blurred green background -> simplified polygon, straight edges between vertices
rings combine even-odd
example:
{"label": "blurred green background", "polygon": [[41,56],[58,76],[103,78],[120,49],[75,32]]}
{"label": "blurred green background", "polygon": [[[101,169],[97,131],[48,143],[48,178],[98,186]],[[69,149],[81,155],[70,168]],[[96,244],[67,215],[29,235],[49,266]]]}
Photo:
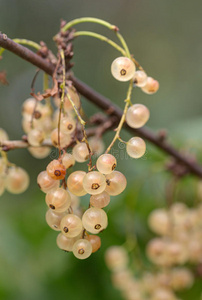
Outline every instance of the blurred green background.
{"label": "blurred green background", "polygon": [[[202,26],[202,1],[174,0],[113,0],[109,1],[81,0],[68,1],[38,0],[33,1],[23,0],[0,0],[0,30],[11,38],[25,38],[38,42],[42,40],[54,51],[56,50],[52,38],[59,30],[60,19],[70,20],[83,16],[98,17],[117,25],[128,43],[130,50],[145,69],[148,74],[160,81],[160,89],[157,94],[149,96],[138,90],[133,94],[132,102],[147,104],[151,112],[151,117],[147,126],[156,131],[161,128],[166,128],[171,142],[185,150],[189,149],[200,160],[202,136],[201,134],[202,92],[201,86],[202,70],[201,56],[202,50],[201,30]],[[144,247],[146,241],[152,236],[147,227],[146,218],[151,209],[165,204],[165,187],[171,176],[164,171],[165,156],[152,146],[148,145],[147,152],[142,159],[135,161],[125,157],[124,149],[121,149],[118,169],[124,173],[128,180],[128,188],[121,196],[113,198],[107,210],[109,218],[109,228],[101,234],[102,240],[102,249],[85,261],[79,261],[70,254],[64,253],[57,248],[55,242],[57,234],[46,225],[44,216],[46,211],[44,196],[38,189],[36,182],[37,174],[45,168],[51,158],[41,161],[35,159],[25,150],[18,150],[9,153],[9,159],[27,170],[31,178],[30,189],[18,197],[5,192],[1,198],[0,221],[0,300],[65,299],[75,300],[80,299],[121,299],[120,294],[111,285],[109,272],[103,262],[105,249],[111,245],[124,243],[127,228],[138,235],[140,243]],[[75,42],[74,71],[75,75],[122,107],[128,84],[116,82],[112,77],[110,71],[110,64],[119,54],[108,45],[89,37],[80,37]],[[0,86],[0,126],[6,129],[11,139],[19,139],[23,133],[21,127],[21,106],[24,100],[29,97],[31,81],[35,73],[35,68],[6,51],[0,64],[0,70],[7,70],[9,86]],[[182,201],[191,203],[196,197],[196,180],[191,178],[182,181],[179,188]],[[93,30],[113,38],[113,34],[95,24],[81,25],[76,26],[80,30]],[[183,294],[182,299],[199,299],[201,288],[199,282],[192,290]],[[88,115],[98,110],[82,98],[83,107]],[[104,140],[107,145],[112,135],[108,134]],[[41,89],[40,79],[35,88]],[[130,136],[125,134],[125,139]]]}

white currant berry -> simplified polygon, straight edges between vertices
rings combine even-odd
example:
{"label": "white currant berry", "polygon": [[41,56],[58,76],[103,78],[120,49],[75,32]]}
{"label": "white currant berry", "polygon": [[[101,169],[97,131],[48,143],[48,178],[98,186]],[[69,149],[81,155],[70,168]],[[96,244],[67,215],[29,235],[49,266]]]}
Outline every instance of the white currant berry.
{"label": "white currant berry", "polygon": [[65,212],[61,213],[55,211],[54,212],[51,208],[47,210],[45,218],[47,223],[50,227],[52,229],[56,231],[60,231],[61,229],[60,230],[60,225],[61,219],[65,216]]}
{"label": "white currant berry", "polygon": [[137,159],[141,157],[145,154],[146,149],[146,145],[143,139],[139,137],[133,137],[127,142],[126,146],[126,150],[129,156]]}
{"label": "white currant berry", "polygon": [[92,251],[92,246],[90,242],[88,240],[84,239],[80,239],[76,241],[73,247],[72,251],[75,257],[79,259],[85,259],[89,257],[91,255]]}
{"label": "white currant berry", "polygon": [[75,160],[78,162],[86,162],[84,161],[88,160],[89,156],[89,151],[87,146],[86,143],[82,142],[83,143],[79,143],[74,146],[72,151],[72,155],[73,155]]}
{"label": "white currant berry", "polygon": [[101,245],[101,240],[99,236],[95,235],[87,235],[86,238],[91,244],[92,246],[92,253],[94,253],[98,251],[100,249]]}
{"label": "white currant berry", "polygon": [[89,143],[91,150],[92,151],[94,155],[98,157],[100,155],[104,152],[105,146],[103,140],[100,138],[94,137],[90,137],[88,141],[89,141]]}
{"label": "white currant berry", "polygon": [[[63,133],[63,132],[60,131],[60,147],[63,148],[67,147],[71,142],[71,136]],[[58,129],[57,128],[55,129],[51,132],[51,139],[52,143],[55,147],[59,147],[58,133]]]}
{"label": "white currant berry", "polygon": [[90,198],[90,205],[94,207],[101,208],[102,208],[106,207],[109,203],[110,201],[110,197],[108,193],[104,191],[104,192],[101,193],[96,195],[92,195]]}
{"label": "white currant berry", "polygon": [[72,173],[71,173],[68,178],[67,181],[67,186],[70,192],[75,195],[78,196],[82,196],[86,194],[86,192],[83,186],[83,179],[86,174],[86,172],[82,171],[76,171]]}
{"label": "white currant berry", "polygon": [[147,80],[146,84],[141,88],[143,92],[147,93],[148,94],[153,94],[157,92],[159,88],[159,82],[151,77],[148,77]]}
{"label": "white currant berry", "polygon": [[35,109],[35,108],[39,108],[37,107],[42,105],[38,102],[37,101],[35,98],[29,98],[25,100],[22,106],[22,113],[23,117],[25,115],[32,115]]}
{"label": "white currant berry", "polygon": [[73,210],[74,211],[78,209],[80,205],[80,198],[77,196],[73,194],[69,191],[69,193],[71,197],[71,207]]}
{"label": "white currant berry", "polygon": [[117,163],[116,159],[113,155],[109,154],[103,154],[97,159],[96,166],[99,172],[103,173],[104,174],[110,174],[116,167]]}
{"label": "white currant berry", "polygon": [[93,171],[86,174],[83,179],[83,186],[86,192],[92,195],[100,194],[101,193],[105,190],[106,186],[106,179],[104,175],[97,171]]}
{"label": "white currant berry", "polygon": [[28,150],[32,156],[38,159],[43,159],[47,157],[51,152],[51,148],[49,147],[29,147]]}
{"label": "white currant berry", "polygon": [[70,238],[78,236],[81,232],[83,228],[83,226],[80,218],[74,214],[68,214],[62,218],[60,225],[61,231],[66,237]]}
{"label": "white currant berry", "polygon": [[61,163],[59,162],[61,161],[54,159],[56,160],[51,161],[48,165],[46,169],[47,172],[49,176],[55,180],[59,180],[64,179],[66,174],[66,170],[65,166]]}
{"label": "white currant berry", "polygon": [[99,208],[94,208],[94,207],[86,210],[84,214],[83,213],[82,221],[84,228],[91,233],[95,234],[98,233],[106,228],[108,224],[108,220],[107,215],[104,210],[103,210]]}
{"label": "white currant berry", "polygon": [[114,271],[117,271],[122,270],[126,268],[128,264],[128,256],[126,250],[121,246],[110,246],[112,247],[108,248],[105,254],[105,260],[108,267],[110,269]]}
{"label": "white currant berry", "polygon": [[156,209],[150,213],[148,220],[149,227],[156,233],[162,235],[168,235],[170,232],[172,228],[171,219],[166,209]]}
{"label": "white currant berry", "polygon": [[134,75],[133,80],[136,86],[141,87],[145,86],[145,85],[147,82],[147,74],[143,71],[139,70],[135,72]]}
{"label": "white currant berry", "polygon": [[76,127],[76,122],[73,118],[65,117],[63,118],[62,118],[60,126],[61,133],[62,131],[65,134],[69,134],[73,133]]}
{"label": "white currant berry", "polygon": [[111,68],[111,72],[114,78],[120,81],[128,81],[133,78],[136,69],[135,65],[132,60],[126,57],[117,57],[112,63]]}
{"label": "white currant berry", "polygon": [[70,207],[71,203],[71,197],[69,193],[65,189],[61,188],[56,188],[58,189],[52,190],[46,194],[46,198],[45,198],[47,206],[53,210],[57,212],[63,212],[67,210]]}
{"label": "white currant berry", "polygon": [[113,172],[107,175],[106,176],[106,184],[107,182],[106,190],[105,190],[108,194],[113,196],[118,195],[124,191],[126,187],[127,183],[127,181],[125,177],[121,172],[117,171],[113,171]]}
{"label": "white currant berry", "polygon": [[62,250],[67,251],[69,252],[73,250],[73,246],[77,240],[81,238],[81,234],[80,234],[77,236],[72,238],[68,238],[68,237],[61,233],[59,233],[57,237],[57,238],[56,242],[58,247]]}
{"label": "white currant berry", "polygon": [[75,162],[75,160],[72,154],[68,153],[65,153],[62,157],[62,163],[65,167],[67,169],[73,166],[74,166]]}
{"label": "white currant berry", "polygon": [[141,104],[133,104],[128,110],[126,114],[126,121],[129,126],[133,128],[139,128],[145,125],[149,118],[150,114],[150,113],[147,107]]}
{"label": "white currant berry", "polygon": [[59,188],[60,182],[59,180],[55,180],[49,176],[47,172],[45,171],[41,171],[43,172],[40,172],[37,178],[37,183],[40,189],[45,193],[46,193],[52,190],[53,189]]}
{"label": "white currant berry", "polygon": [[28,188],[30,180],[29,177],[28,173],[23,169],[19,167],[12,167],[8,169],[8,171],[7,175],[5,179],[5,186],[7,190],[11,193],[16,194],[22,193]]}
{"label": "white currant berry", "polygon": [[179,268],[179,267],[171,270],[171,275],[170,273],[171,280],[170,278],[171,283],[170,284],[173,290],[174,289],[176,291],[182,290],[186,288],[191,288],[194,282],[194,278],[192,272],[187,268],[183,267]]}

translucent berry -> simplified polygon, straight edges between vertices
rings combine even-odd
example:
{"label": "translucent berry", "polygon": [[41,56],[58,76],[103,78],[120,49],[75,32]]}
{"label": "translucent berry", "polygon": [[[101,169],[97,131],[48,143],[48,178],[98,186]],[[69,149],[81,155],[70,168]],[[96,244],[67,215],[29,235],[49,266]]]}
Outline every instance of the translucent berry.
{"label": "translucent berry", "polygon": [[67,169],[73,166],[74,166],[75,162],[75,160],[72,154],[68,153],[65,153],[62,157],[62,163],[65,167]]}
{"label": "translucent berry", "polygon": [[91,233],[96,234],[103,230],[107,227],[108,223],[108,219],[106,214],[105,211],[99,208],[94,208],[94,207],[86,210],[84,214],[83,213],[82,221],[84,228]]}
{"label": "translucent berry", "polygon": [[141,157],[145,154],[146,149],[146,145],[143,139],[139,137],[133,137],[127,142],[126,146],[126,150],[129,156],[137,159]]}
{"label": "translucent berry", "polygon": [[149,118],[150,114],[150,113],[147,107],[141,104],[133,104],[128,110],[126,114],[126,121],[129,126],[133,128],[139,128],[145,125]]}
{"label": "translucent berry", "polygon": [[30,180],[29,177],[28,173],[23,169],[19,167],[12,167],[8,169],[8,171],[7,175],[5,179],[5,184],[6,188],[10,193],[17,194],[22,193],[28,188]]}
{"label": "translucent berry", "polygon": [[97,159],[96,166],[99,172],[103,173],[104,174],[110,174],[116,167],[117,163],[116,159],[113,155],[109,154],[103,154]]}
{"label": "translucent berry", "polygon": [[82,196],[86,194],[86,192],[83,186],[83,179],[86,174],[86,172],[82,171],[76,171],[72,173],[71,173],[68,178],[67,180],[67,184],[69,191],[73,194],[77,196]]}
{"label": "translucent berry", "polygon": [[63,118],[62,118],[60,126],[61,132],[63,132],[65,134],[69,134],[73,133],[76,127],[76,122],[73,118],[65,117]]}
{"label": "translucent berry", "polygon": [[154,263],[158,265],[167,265],[167,256],[166,252],[167,244],[165,241],[160,238],[156,238],[151,240],[150,241],[147,246],[147,254],[150,260]]}
{"label": "translucent berry", "polygon": [[97,171],[93,171],[86,174],[83,179],[83,186],[86,192],[93,195],[99,194],[103,192],[105,190],[106,186],[106,179],[104,175]]}
{"label": "translucent berry", "polygon": [[57,212],[63,212],[67,210],[70,207],[71,203],[71,197],[69,193],[65,189],[61,188],[57,188],[47,193],[46,198],[46,203],[48,206],[48,207]]}
{"label": "translucent berry", "polygon": [[81,238],[81,235],[75,236],[77,237],[70,238],[65,236],[65,235],[61,233],[59,234],[58,234],[56,242],[58,247],[62,250],[70,252],[71,250],[72,252],[73,246],[77,240]]}
{"label": "translucent berry", "polygon": [[147,82],[147,74],[143,71],[139,70],[135,72],[134,75],[133,80],[135,85],[139,87],[143,87]]}
{"label": "translucent berry", "polygon": [[60,231],[61,230],[60,228],[60,224],[61,220],[65,215],[65,213],[61,213],[53,211],[52,209],[48,209],[46,213],[46,221],[47,223],[50,227],[51,228],[56,231]]}
{"label": "translucent berry", "polygon": [[96,195],[92,195],[90,198],[90,205],[94,207],[101,208],[105,207],[109,204],[110,200],[110,197],[108,193],[104,191],[104,192],[101,193]]}
{"label": "translucent berry", "polygon": [[86,162],[84,161],[88,160],[89,156],[89,151],[87,147],[86,143],[83,142],[81,143],[76,144],[73,148],[72,155],[73,153],[74,159],[78,162]]}
{"label": "translucent berry", "polygon": [[71,198],[71,206],[73,210],[74,211],[79,208],[80,202],[80,198],[77,196],[73,194],[69,191]]}
{"label": "translucent berry", "polygon": [[76,241],[74,245],[72,250],[75,257],[79,259],[85,259],[89,257],[91,255],[92,251],[92,246],[90,242],[88,240],[84,239],[80,239]]}
{"label": "translucent berry", "polygon": [[37,183],[40,189],[45,193],[46,193],[52,190],[53,189],[54,189],[58,188],[60,184],[59,180],[55,180],[49,176],[47,172],[45,171],[41,171],[43,172],[40,172],[37,178]]}
{"label": "translucent berry", "polygon": [[[63,133],[60,130],[60,147],[62,148],[66,147],[70,144],[71,140],[71,136]],[[57,128],[55,129],[51,132],[51,139],[52,143],[55,147],[59,147],[58,134],[58,130]]]}
{"label": "translucent berry", "polygon": [[56,160],[51,161],[48,165],[46,169],[49,176],[55,180],[60,180],[65,178],[66,173],[66,169],[64,165],[59,162],[59,161],[55,159]]}
{"label": "translucent berry", "polygon": [[[29,98],[25,100],[22,106],[22,114],[25,115],[32,115],[35,109],[38,105],[39,107],[40,105],[41,104],[36,102],[38,101],[34,98]],[[37,106],[35,105],[37,104]]]}
{"label": "translucent berry", "polygon": [[50,136],[50,135],[53,130],[53,128],[54,128],[52,119],[49,117],[45,117],[47,118],[43,119],[43,121],[41,125],[42,125],[42,128],[45,133],[46,136]]}
{"label": "translucent berry", "polygon": [[146,85],[145,85],[141,88],[143,92],[144,92],[148,94],[153,94],[157,92],[159,88],[159,82],[151,77],[148,77],[147,80]]}
{"label": "translucent berry", "polygon": [[128,256],[126,250],[121,246],[113,246],[109,248],[108,248],[105,254],[105,260],[108,267],[110,269],[114,271],[117,271],[122,270],[126,268],[128,264]]}
{"label": "translucent berry", "polygon": [[51,148],[49,147],[29,147],[28,149],[32,156],[38,159],[42,159],[47,157],[47,155],[48,157],[51,151]]}
{"label": "translucent berry", "polygon": [[108,194],[113,196],[118,195],[124,191],[126,187],[127,183],[125,176],[120,172],[116,171],[113,171],[113,172],[107,175],[106,176],[106,181],[107,185],[106,187],[106,191]]}
{"label": "translucent berry", "polygon": [[43,123],[41,119],[33,119],[32,116],[25,116],[24,118],[23,116],[22,123],[22,128],[24,132],[28,134],[29,132],[33,130],[33,128],[38,129],[40,129],[40,131],[43,127]]}
{"label": "translucent berry", "polygon": [[172,289],[174,289],[176,291],[182,290],[186,288],[191,288],[194,282],[194,278],[192,273],[191,272],[188,268],[182,267],[184,268],[176,268],[172,269],[170,276],[171,278],[171,284],[170,282]]}
{"label": "translucent berry", "polygon": [[172,227],[171,220],[169,214],[166,209],[156,209],[150,213],[148,220],[149,227],[156,233],[162,235],[167,235],[169,234]]}
{"label": "translucent berry", "polygon": [[60,226],[62,232],[66,237],[70,238],[78,236],[81,232],[83,228],[83,226],[80,218],[74,214],[67,214],[66,217],[65,215],[61,221]]}
{"label": "translucent berry", "polygon": [[103,140],[100,138],[94,137],[92,137],[88,139],[91,150],[92,151],[94,155],[98,157],[100,155],[104,152],[105,146]]}
{"label": "translucent berry", "polygon": [[92,247],[92,253],[93,253],[99,250],[101,246],[101,240],[99,236],[95,235],[89,235],[85,238],[91,243]]}
{"label": "translucent berry", "polygon": [[126,57],[117,57],[112,63],[111,68],[111,72],[114,78],[120,81],[128,81],[133,78],[136,69],[135,65],[132,60]]}

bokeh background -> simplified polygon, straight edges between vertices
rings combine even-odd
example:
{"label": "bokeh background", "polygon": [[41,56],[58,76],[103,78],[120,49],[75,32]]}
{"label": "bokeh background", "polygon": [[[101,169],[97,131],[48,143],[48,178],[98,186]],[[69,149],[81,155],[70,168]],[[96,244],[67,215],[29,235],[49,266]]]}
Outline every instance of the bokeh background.
{"label": "bokeh background", "polygon": [[[50,159],[37,161],[25,150],[17,150],[9,153],[9,159],[29,171],[31,182],[30,187],[23,195],[15,196],[4,192],[0,200],[0,300],[69,299],[73,300],[82,299],[122,299],[120,294],[111,285],[109,272],[104,263],[104,253],[108,246],[116,244],[120,245],[125,242],[125,236],[128,231],[137,235],[143,256],[144,245],[152,235],[147,226],[146,219],[152,208],[165,205],[165,188],[170,179],[164,168],[167,158],[162,152],[147,143],[147,153],[141,160],[133,161],[125,156],[125,150],[119,147],[120,155],[118,169],[125,174],[128,180],[128,187],[122,195],[113,199],[107,210],[109,218],[109,227],[102,235],[102,249],[85,261],[79,261],[70,254],[64,253],[57,248],[55,241],[57,234],[46,225],[44,216],[46,211],[44,196],[38,189],[36,182],[37,174],[45,168]],[[0,0],[0,30],[11,38],[26,38],[37,42],[44,40],[53,51],[57,50],[51,38],[58,32],[60,19],[70,20],[79,17],[89,16],[101,18],[117,25],[120,29],[136,59],[142,64],[148,74],[160,81],[160,89],[157,94],[150,96],[136,90],[131,101],[146,104],[152,113],[147,126],[155,131],[166,127],[169,141],[186,151],[188,150],[200,160],[202,137],[201,133],[202,95],[201,83],[202,73],[201,55],[202,51],[202,41],[201,36],[202,20],[201,16],[202,4],[201,0],[190,1],[186,0],[113,0],[109,1],[81,0],[37,0],[33,1],[23,0]],[[89,37],[81,37],[75,41],[74,71],[75,75],[122,107],[128,84],[116,82],[112,77],[110,71],[111,63],[119,54],[108,45]],[[0,64],[0,70],[7,70],[9,86],[0,86],[0,126],[6,129],[11,139],[20,139],[23,133],[21,127],[21,106],[24,100],[29,97],[31,81],[35,73],[35,68],[6,51]],[[190,177],[179,182],[178,193],[180,200],[192,204],[197,195],[196,189],[197,181]],[[201,285],[200,279],[192,290],[182,294],[181,299],[200,299]],[[95,24],[81,25],[76,26],[80,30],[93,30],[113,38],[113,34]],[[83,105],[88,116],[98,110],[82,98]],[[110,142],[111,134],[107,134],[105,138],[106,145]],[[35,88],[41,89],[40,78]],[[130,136],[125,133],[122,138],[126,139]]]}

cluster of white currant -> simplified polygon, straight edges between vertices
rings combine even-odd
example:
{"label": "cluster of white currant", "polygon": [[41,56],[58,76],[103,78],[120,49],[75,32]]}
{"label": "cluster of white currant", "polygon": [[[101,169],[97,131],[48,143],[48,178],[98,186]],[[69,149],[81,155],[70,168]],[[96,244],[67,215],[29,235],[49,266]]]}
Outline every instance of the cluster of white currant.
{"label": "cluster of white currant", "polygon": [[[6,190],[13,194],[19,194],[24,192],[28,187],[30,182],[28,173],[22,168],[17,166],[13,164],[8,161],[7,156],[3,151],[0,151],[0,197],[4,192]],[[0,146],[4,141],[8,141],[9,137],[4,129],[0,128]]]}
{"label": "cluster of white currant", "polygon": [[[141,87],[142,91],[148,94],[153,94],[157,92],[159,88],[159,82],[151,77],[148,77],[144,70],[136,70],[136,67],[132,59],[125,57],[117,57],[113,62],[111,66],[111,70],[112,74],[117,80],[122,81],[126,81],[133,80],[134,86]],[[132,128],[140,128],[146,124],[149,119],[150,115],[149,109],[145,105],[139,104],[135,104],[130,106],[126,113],[125,119],[127,124]],[[127,152],[131,157],[135,158],[139,158],[143,156],[146,150],[146,146],[143,139],[139,137],[132,137],[126,144],[126,148]]]}
{"label": "cluster of white currant", "polygon": [[147,254],[152,262],[160,267],[171,267],[179,264],[180,265],[187,263],[196,264],[202,263],[202,204],[194,208],[188,208],[184,203],[176,203],[171,206],[169,210],[163,209],[155,209],[150,215],[148,220],[150,228],[156,233],[160,235],[160,237],[155,238],[150,241],[147,247]]}
{"label": "cluster of white currant", "polygon": [[153,94],[157,92],[159,88],[159,82],[153,78],[152,77],[148,77],[144,70],[136,70],[136,67],[134,62],[130,58],[122,56],[117,58],[112,62],[111,69],[112,74],[117,80],[125,82],[131,80],[132,78],[135,85],[135,86],[139,87],[143,90],[142,91],[148,94]]}
{"label": "cluster of white currant", "polygon": [[112,282],[115,287],[120,290],[124,299],[129,300],[180,300],[175,294],[175,292],[191,287],[193,283],[193,276],[189,269],[185,267],[178,267],[171,269],[165,269],[161,271],[144,272],[141,274],[133,274],[132,270],[129,267],[129,257],[127,252],[124,247],[120,246],[112,246],[106,251],[105,258],[106,263],[108,267],[112,272]]}
{"label": "cluster of white currant", "polygon": [[[37,180],[38,184],[43,192],[46,193],[46,203],[49,208],[46,215],[47,224],[56,231],[61,231],[57,238],[57,243],[58,247],[66,251],[72,251],[75,256],[80,259],[84,259],[90,256],[92,252],[97,251],[101,245],[101,241],[99,237],[91,234],[97,234],[104,230],[108,224],[107,213],[102,209],[110,203],[110,196],[114,196],[119,194],[126,188],[126,178],[122,173],[114,170],[116,166],[116,160],[114,156],[110,154],[102,154],[97,160],[96,166],[98,171],[91,171],[87,173],[83,171],[75,171],[67,177],[67,183],[65,179],[66,170],[77,162],[83,162],[87,160],[89,156],[89,152],[85,143],[78,143],[73,149],[72,154],[68,153],[64,153],[60,159],[50,162],[46,170],[40,173]],[[74,209],[74,196],[79,197],[87,194],[90,194],[90,201],[89,208],[82,214],[81,209]],[[63,180],[60,188],[60,180]]]}

